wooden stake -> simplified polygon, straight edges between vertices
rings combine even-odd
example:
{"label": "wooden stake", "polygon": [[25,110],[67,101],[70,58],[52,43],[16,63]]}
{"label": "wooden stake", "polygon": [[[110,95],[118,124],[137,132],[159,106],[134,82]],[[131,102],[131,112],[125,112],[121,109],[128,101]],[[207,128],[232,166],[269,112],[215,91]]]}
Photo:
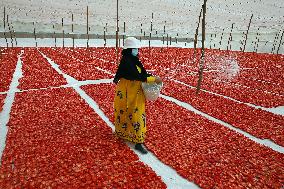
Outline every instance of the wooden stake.
{"label": "wooden stake", "polygon": [[73,26],[74,22],[74,16],[72,12],[72,29],[71,30],[73,33],[74,29],[74,24]]}
{"label": "wooden stake", "polygon": [[6,32],[4,30],[4,36],[6,41],[7,49],[9,47],[8,42],[7,35],[6,37]]}
{"label": "wooden stake", "polygon": [[126,26],[124,21],[123,29],[124,35],[126,31]]}
{"label": "wooden stake", "polygon": [[149,58],[151,55],[151,34],[150,32],[149,43]]}
{"label": "wooden stake", "polygon": [[273,53],[274,49],[275,50],[278,37],[279,36],[281,35],[278,33],[277,32],[273,42],[273,45],[271,53]]}
{"label": "wooden stake", "polygon": [[64,33],[65,35],[64,30],[64,19],[62,17],[62,30],[63,44],[63,49],[65,46],[65,39],[63,38],[65,37]]}
{"label": "wooden stake", "polygon": [[13,37],[15,41],[16,46],[17,48],[17,39],[15,33],[15,31],[13,27],[12,22],[11,23],[11,27],[12,31],[11,29],[13,36]]}
{"label": "wooden stake", "polygon": [[[232,40],[232,33],[234,26],[235,23],[232,23],[231,30],[229,36],[227,48],[227,52],[229,50],[229,46]],[[230,50],[231,50],[231,49],[230,48]]]}
{"label": "wooden stake", "polygon": [[[125,36],[124,34],[123,37],[123,45],[124,47]],[[140,36],[140,40],[141,42],[141,38]]]}
{"label": "wooden stake", "polygon": [[252,14],[250,19],[248,27],[247,32],[245,36],[245,41],[243,49],[243,53],[245,50],[247,41],[249,29],[250,29],[251,21],[253,17],[253,14]]}
{"label": "wooden stake", "polygon": [[54,36],[55,43],[55,47],[57,47],[56,42],[56,40],[55,27],[53,23]]}
{"label": "wooden stake", "polygon": [[6,15],[6,8],[4,6],[4,15],[3,19],[4,25],[4,30],[6,27],[6,23],[5,25],[6,21],[5,23]]}
{"label": "wooden stake", "polygon": [[257,54],[259,43],[260,39],[258,37],[257,42],[257,43],[255,51]]}
{"label": "wooden stake", "polygon": [[119,49],[121,46],[121,41],[120,37],[118,41],[119,43]]}
{"label": "wooden stake", "polygon": [[119,13],[118,15],[119,5],[119,0],[117,0],[117,20],[116,35],[116,58],[117,66],[119,64],[118,51],[118,36],[119,28],[118,23],[119,25],[119,18],[118,17]]}
{"label": "wooden stake", "polygon": [[178,34],[177,32],[177,37],[175,37],[176,45],[178,43],[178,39],[177,39],[179,35]]}
{"label": "wooden stake", "polygon": [[221,35],[221,38],[219,44],[219,51],[221,49],[222,41],[224,33],[225,28],[224,27]]}
{"label": "wooden stake", "polygon": [[254,40],[256,40],[254,44],[254,50],[252,51],[257,52],[256,47],[256,46],[259,41],[258,37],[260,28],[258,26],[258,29],[256,35],[256,39]]}
{"label": "wooden stake", "polygon": [[12,33],[11,28],[9,22],[7,22],[8,27],[10,35],[11,40],[11,44],[13,48],[14,46],[14,45]]}
{"label": "wooden stake", "polygon": [[168,34],[167,33],[167,48],[169,44],[168,42],[169,38]]}
{"label": "wooden stake", "polygon": [[72,12],[72,46],[74,50],[74,45],[75,47],[74,42],[74,16]]}
{"label": "wooden stake", "polygon": [[104,29],[104,47],[106,47],[106,35],[105,26]]}
{"label": "wooden stake", "polygon": [[279,44],[277,51],[277,54],[279,54],[280,46],[281,46],[284,33],[284,29],[282,32],[282,33]]}
{"label": "wooden stake", "polygon": [[36,32],[35,23],[33,21],[34,31],[34,36],[36,44],[36,48],[37,46],[37,41]]}
{"label": "wooden stake", "polygon": [[213,35],[214,34],[210,34],[210,48],[211,50],[211,45],[212,41],[213,37],[212,39]]}
{"label": "wooden stake", "polygon": [[198,23],[195,34],[194,45],[194,50],[193,59],[195,63],[196,52],[197,44],[198,34],[200,22],[201,17],[203,9],[201,9],[198,21]]}
{"label": "wooden stake", "polygon": [[89,26],[88,23],[89,25],[88,17],[89,13],[88,6],[87,7],[87,38],[88,36],[87,43],[87,49],[89,46]]}
{"label": "wooden stake", "polygon": [[198,82],[197,85],[197,89],[196,93],[198,94],[200,90],[203,74],[204,63],[205,55],[205,24],[206,8],[206,4],[207,0],[204,0],[203,9],[202,27],[202,51],[200,63],[199,76]]}
{"label": "wooden stake", "polygon": [[9,22],[9,15],[7,15],[7,20],[6,21],[10,35],[11,41],[11,45],[13,48],[13,39],[11,30]]}
{"label": "wooden stake", "polygon": [[[87,41],[88,39],[88,48],[90,45],[90,38],[89,33],[87,37],[88,37]],[[90,26],[88,31],[90,32],[91,30]]]}

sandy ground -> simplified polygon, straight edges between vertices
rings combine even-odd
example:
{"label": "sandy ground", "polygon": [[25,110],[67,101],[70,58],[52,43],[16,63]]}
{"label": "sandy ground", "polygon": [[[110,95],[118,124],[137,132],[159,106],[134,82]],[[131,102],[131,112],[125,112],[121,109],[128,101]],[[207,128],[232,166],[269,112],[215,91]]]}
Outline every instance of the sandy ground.
{"label": "sandy ground", "polygon": [[[12,39],[7,39],[8,45],[9,47],[13,46],[24,47],[35,47],[37,43],[38,47],[63,47],[63,39],[61,38],[56,39],[56,44],[54,38],[43,38],[45,39],[37,38],[36,40],[32,38],[20,38],[11,40]],[[258,42],[252,39],[248,39],[245,52],[269,53],[276,53],[280,46],[278,53],[280,54],[284,54],[284,45],[279,46],[279,43],[275,43],[272,41],[264,41]],[[239,51],[243,46],[240,40],[233,40],[228,46],[228,40],[224,39],[221,44],[218,38],[212,39],[212,41],[209,37],[206,41],[205,46],[208,48],[227,50],[228,47],[230,50],[234,50]],[[192,48],[194,47],[193,43],[177,42],[168,43],[158,40],[152,40],[150,43],[152,47],[167,47]],[[90,39],[88,43],[90,47],[103,47],[105,43],[103,39]],[[87,47],[87,39],[74,39],[74,47]],[[115,39],[106,39],[106,47],[115,47],[116,42]],[[72,39],[68,38],[64,40],[64,47],[72,47],[73,43]],[[0,38],[0,47],[7,47],[6,42],[4,38]],[[149,40],[141,40],[142,47],[149,47]],[[201,41],[198,42],[198,47],[201,47]],[[123,43],[122,39],[120,41],[120,47]],[[17,45],[15,44],[17,40]]]}
{"label": "sandy ground", "polygon": [[[206,44],[208,48],[215,48],[226,49],[230,38],[230,32],[232,41],[231,50],[239,50],[243,46],[250,19],[253,15],[248,35],[246,51],[254,51],[256,46],[258,46],[258,52],[276,53],[278,49],[280,54],[284,53],[284,35],[283,31],[284,15],[284,4],[283,0],[273,0],[269,1],[259,0],[248,1],[238,0],[216,0],[207,2],[206,23]],[[63,33],[61,32],[80,34],[87,33],[87,5],[89,14],[89,33],[103,35],[105,30],[106,35],[115,35],[116,27],[116,1],[106,0],[98,0],[94,1],[86,0],[63,0],[59,2],[52,0],[2,0],[0,3],[1,11],[4,19],[4,8],[6,16],[6,28],[4,28],[4,21],[0,22],[0,32],[9,31],[9,25],[11,30],[18,32],[26,32],[33,33],[35,28],[36,33]],[[187,0],[155,0],[147,1],[119,0],[119,20],[120,34],[124,34],[127,36],[136,36],[140,35],[153,36],[165,36],[190,38],[194,38],[199,16],[203,1],[199,0],[185,1]],[[6,46],[6,41],[1,37],[0,46]],[[62,28],[62,17],[64,24]],[[126,27],[124,33],[124,22]],[[74,19],[72,23],[72,13]],[[201,40],[201,34],[198,39]],[[18,46],[22,46],[20,42]]]}
{"label": "sandy ground", "polygon": [[[105,30],[107,34],[115,34],[116,20],[116,1],[112,0],[98,0],[94,1],[88,0],[64,0],[60,1],[50,0],[1,0],[0,5],[2,14],[4,18],[4,7],[9,22],[15,31],[20,32],[33,32],[35,26],[37,32],[62,32],[63,28],[66,33],[71,33],[72,28],[71,25],[74,24],[74,29],[73,33],[87,33],[87,5],[89,8],[89,33],[100,34]],[[124,21],[126,25],[125,35],[140,35],[142,28],[142,33],[148,36],[151,31],[151,21],[152,23],[152,36],[156,35],[160,36],[168,34],[173,37],[193,37],[197,26],[198,19],[203,1],[199,0],[153,0],[147,1],[119,0],[119,19],[120,33],[124,33],[123,28]],[[260,41],[273,41],[277,33],[279,40],[283,30],[284,16],[284,4],[283,0],[269,0],[271,1],[257,0],[246,1],[240,0],[216,0],[207,2],[206,23],[208,39],[211,34],[220,34],[224,33],[224,39],[231,31],[231,27],[234,22],[234,27],[232,32],[236,39],[240,39],[237,35],[242,34],[247,30],[251,15],[253,14],[250,30],[252,40],[260,32]],[[0,31],[4,31],[3,20],[0,24]],[[72,13],[75,17],[72,23]],[[62,28],[62,17],[64,21],[64,25]]]}

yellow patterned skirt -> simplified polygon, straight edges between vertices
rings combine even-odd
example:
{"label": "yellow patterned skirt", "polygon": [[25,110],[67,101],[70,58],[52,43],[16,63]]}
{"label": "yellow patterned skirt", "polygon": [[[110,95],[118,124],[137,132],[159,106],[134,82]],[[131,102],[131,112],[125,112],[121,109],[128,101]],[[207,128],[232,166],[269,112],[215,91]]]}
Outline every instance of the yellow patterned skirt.
{"label": "yellow patterned skirt", "polygon": [[143,143],[145,138],[146,130],[146,125],[145,102],[145,97],[143,91],[141,87],[141,81],[132,81],[121,78],[117,86],[114,100],[115,118],[115,132],[118,137],[128,140],[134,143]]}

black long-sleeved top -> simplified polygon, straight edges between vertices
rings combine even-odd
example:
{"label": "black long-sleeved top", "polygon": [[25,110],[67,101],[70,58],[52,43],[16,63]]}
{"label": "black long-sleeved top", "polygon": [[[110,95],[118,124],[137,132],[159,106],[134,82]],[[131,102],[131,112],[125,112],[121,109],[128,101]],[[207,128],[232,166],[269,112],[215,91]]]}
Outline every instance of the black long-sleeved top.
{"label": "black long-sleeved top", "polygon": [[[116,83],[122,78],[129,80],[135,80],[145,82],[147,81],[147,77],[151,76],[151,74],[148,74],[142,64],[139,60],[139,58],[128,53],[123,53],[123,55],[118,68],[115,76],[113,81]],[[141,69],[141,73],[139,73],[139,72],[136,66],[137,66]]]}

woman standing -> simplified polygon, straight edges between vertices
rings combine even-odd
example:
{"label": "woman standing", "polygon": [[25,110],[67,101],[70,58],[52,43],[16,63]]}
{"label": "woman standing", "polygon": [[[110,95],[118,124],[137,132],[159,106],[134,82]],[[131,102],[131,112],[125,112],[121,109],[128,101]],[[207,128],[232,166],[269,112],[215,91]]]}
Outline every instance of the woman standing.
{"label": "woman standing", "polygon": [[125,40],[125,44],[122,53],[122,57],[117,71],[113,82],[117,84],[115,97],[114,101],[115,117],[115,132],[117,136],[135,143],[135,149],[140,151],[141,153],[146,154],[147,152],[142,145],[144,141],[146,132],[146,125],[145,102],[145,97],[141,85],[142,82],[151,82],[162,83],[161,78],[152,76],[148,74],[142,64],[139,60],[138,55],[138,50],[140,47],[140,43],[135,37],[130,37]]}

